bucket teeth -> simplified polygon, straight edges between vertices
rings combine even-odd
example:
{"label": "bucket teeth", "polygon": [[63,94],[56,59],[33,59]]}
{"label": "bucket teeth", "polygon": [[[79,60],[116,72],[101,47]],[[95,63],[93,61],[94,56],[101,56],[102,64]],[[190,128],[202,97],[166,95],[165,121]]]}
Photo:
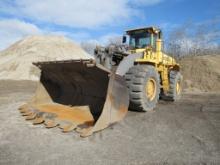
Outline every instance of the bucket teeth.
{"label": "bucket teeth", "polygon": [[59,124],[58,128],[59,127],[61,129],[63,129],[71,124],[70,122],[62,121],[60,121]]}
{"label": "bucket teeth", "polygon": [[84,128],[77,127],[76,132],[78,132],[79,133],[81,137],[86,137],[91,135],[92,134],[91,131],[92,127]]}
{"label": "bucket teeth", "polygon": [[72,122],[64,121],[60,121],[59,126],[58,127],[62,129],[62,132],[67,133],[65,132],[69,132],[73,130],[77,127],[77,124]]}
{"label": "bucket teeth", "polygon": [[23,113],[22,112],[22,116],[29,116],[33,114],[33,112],[32,112],[28,110],[29,111],[27,111]]}
{"label": "bucket teeth", "polygon": [[44,122],[44,121],[43,117],[38,117],[33,120],[33,124],[40,124]]}
{"label": "bucket teeth", "polygon": [[56,121],[52,120],[46,120],[44,123],[46,128],[52,128],[57,126],[58,124]]}
{"label": "bucket teeth", "polygon": [[24,119],[28,120],[32,120],[36,118],[36,113],[33,113],[29,115]]}
{"label": "bucket teeth", "polygon": [[28,108],[28,104],[25,104],[21,106],[17,109],[19,110],[26,109]]}
{"label": "bucket teeth", "polygon": [[29,110],[25,108],[26,109],[19,109],[20,113],[25,113],[29,111]]}
{"label": "bucket teeth", "polygon": [[62,132],[67,133],[65,132],[69,132],[73,130],[77,127],[77,124],[72,124],[64,127],[63,128]]}
{"label": "bucket teeth", "polygon": [[78,133],[82,133],[83,132],[83,128],[77,127],[75,131]]}

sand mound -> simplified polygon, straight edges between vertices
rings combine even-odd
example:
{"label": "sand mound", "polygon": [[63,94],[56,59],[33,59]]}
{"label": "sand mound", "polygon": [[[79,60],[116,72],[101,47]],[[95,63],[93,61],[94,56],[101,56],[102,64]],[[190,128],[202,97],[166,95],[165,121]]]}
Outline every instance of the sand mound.
{"label": "sand mound", "polygon": [[39,80],[39,72],[38,68],[32,65],[32,62],[43,61],[65,60],[74,59],[87,59],[92,57],[83,50],[77,45],[70,40],[64,37],[58,36],[31,36],[17,42],[4,51],[0,52],[0,79],[23,80]]}
{"label": "sand mound", "polygon": [[220,55],[207,55],[205,56],[189,57],[183,58],[180,62],[182,68],[182,72],[184,80],[184,87],[186,91],[192,91],[219,92],[220,90]]}

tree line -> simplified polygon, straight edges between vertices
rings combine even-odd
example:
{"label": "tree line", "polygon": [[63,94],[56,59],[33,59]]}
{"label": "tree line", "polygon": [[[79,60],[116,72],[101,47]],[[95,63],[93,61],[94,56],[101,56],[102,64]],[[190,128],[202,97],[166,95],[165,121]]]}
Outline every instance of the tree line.
{"label": "tree line", "polygon": [[[164,43],[164,50],[166,53],[171,55],[177,58],[180,58],[185,56],[189,56],[210,55],[219,54],[220,56],[220,19],[211,19],[213,20],[209,20],[202,23],[194,23],[190,21],[188,21],[182,25],[172,29],[166,37]],[[95,47],[99,45],[99,46],[102,45],[95,41],[85,41],[81,43],[81,47],[90,54],[93,54],[94,52]],[[115,37],[110,37],[107,42],[108,43],[103,46],[107,46],[111,44],[120,45],[121,43],[121,36],[113,36]]]}

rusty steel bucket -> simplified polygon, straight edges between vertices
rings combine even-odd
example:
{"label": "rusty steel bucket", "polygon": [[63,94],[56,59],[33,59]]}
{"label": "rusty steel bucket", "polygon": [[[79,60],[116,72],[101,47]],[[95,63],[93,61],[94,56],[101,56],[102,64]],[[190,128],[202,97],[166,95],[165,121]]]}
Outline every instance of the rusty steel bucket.
{"label": "rusty steel bucket", "polygon": [[19,108],[22,115],[26,117],[26,120],[32,120],[33,124],[39,124],[43,123],[48,128],[56,127],[57,126],[62,129],[63,132],[68,132],[74,130],[80,133],[81,137],[86,137],[109,126],[110,125],[123,119],[127,112],[129,101],[129,97],[124,78],[121,76],[111,72],[99,64],[95,64],[95,60],[67,60],[69,61],[39,62],[33,64],[41,69],[41,73],[40,82],[33,98]]}

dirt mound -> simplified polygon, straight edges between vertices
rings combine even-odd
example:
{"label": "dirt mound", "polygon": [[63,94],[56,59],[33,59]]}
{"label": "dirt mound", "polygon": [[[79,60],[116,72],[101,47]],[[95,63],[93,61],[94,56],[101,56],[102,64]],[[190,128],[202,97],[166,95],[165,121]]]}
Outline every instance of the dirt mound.
{"label": "dirt mound", "polygon": [[207,56],[187,57],[186,57],[180,60],[180,63],[182,68],[182,72],[184,80],[184,87],[186,91],[193,91],[212,92],[220,92],[220,55],[205,55]]}
{"label": "dirt mound", "polygon": [[77,45],[70,40],[64,37],[60,36],[29,36],[17,42],[4,51],[0,52],[0,79],[23,80],[39,80],[39,69],[31,64],[32,62],[43,61],[66,60],[71,59],[88,59],[93,57],[88,54]]}

